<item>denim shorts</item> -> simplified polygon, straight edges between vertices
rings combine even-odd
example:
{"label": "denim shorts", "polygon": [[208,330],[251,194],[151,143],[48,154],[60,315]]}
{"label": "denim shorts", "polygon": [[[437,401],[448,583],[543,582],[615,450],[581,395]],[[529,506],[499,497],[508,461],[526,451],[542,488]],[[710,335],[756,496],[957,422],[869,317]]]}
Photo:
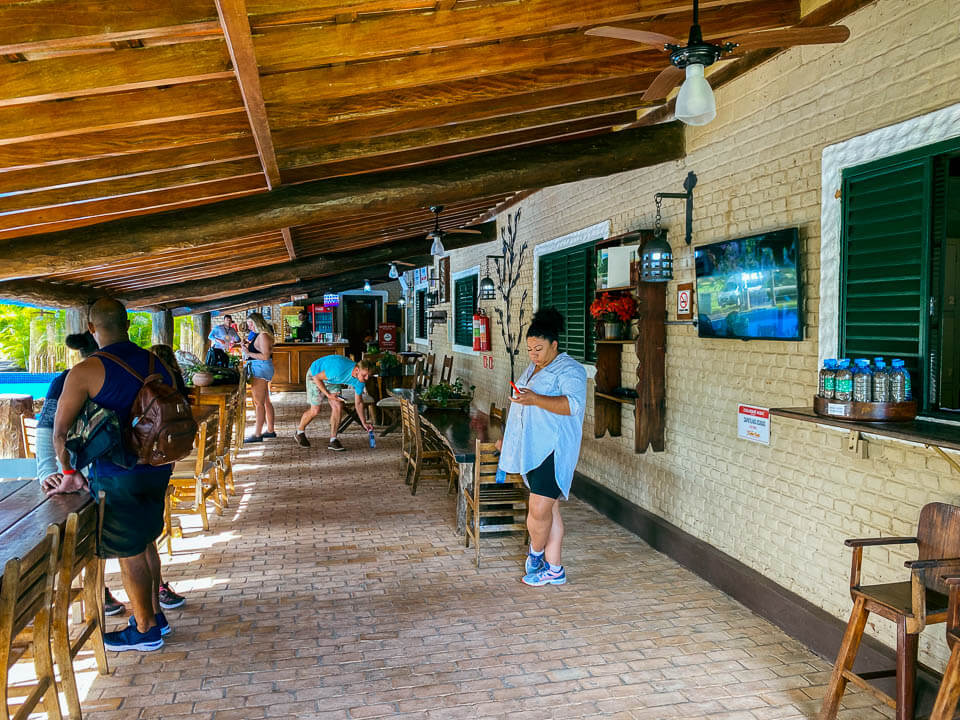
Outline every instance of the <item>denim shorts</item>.
{"label": "denim shorts", "polygon": [[253,359],[246,362],[246,370],[248,377],[254,377],[263,379],[269,382],[274,377],[274,366],[271,360],[265,360]]}
{"label": "denim shorts", "polygon": [[88,470],[89,489],[95,498],[100,490],[106,493],[102,535],[97,555],[106,558],[120,558],[138,555],[163,532],[164,520],[164,506],[167,487],[172,473],[172,465],[156,467],[138,465],[130,471],[97,462]]}

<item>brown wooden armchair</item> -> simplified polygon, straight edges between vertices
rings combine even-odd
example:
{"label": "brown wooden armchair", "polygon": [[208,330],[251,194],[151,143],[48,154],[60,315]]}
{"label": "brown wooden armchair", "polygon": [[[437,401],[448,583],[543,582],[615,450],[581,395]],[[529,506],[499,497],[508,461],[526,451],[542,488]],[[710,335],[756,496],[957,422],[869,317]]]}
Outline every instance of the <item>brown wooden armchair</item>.
{"label": "brown wooden armchair", "polygon": [[949,605],[946,635],[947,642],[951,652],[929,720],[952,720],[960,697],[960,577],[954,577],[945,579],[949,589]]}
{"label": "brown wooden armchair", "polygon": [[[853,549],[850,590],[854,604],[819,716],[820,720],[832,720],[836,718],[846,685],[850,682],[872,693],[895,710],[897,720],[912,720],[914,716],[916,666],[919,634],[926,625],[947,621],[948,589],[944,577],[960,572],[960,507],[939,503],[929,503],[921,509],[916,537],[900,537],[849,539],[844,544]],[[852,669],[863,634],[868,616],[872,612],[897,624],[897,660],[895,669],[858,675]],[[918,548],[918,560],[904,563],[911,572],[910,579],[902,582],[861,586],[861,563],[864,546],[916,544]],[[892,698],[869,684],[866,680],[896,675],[896,699]]]}

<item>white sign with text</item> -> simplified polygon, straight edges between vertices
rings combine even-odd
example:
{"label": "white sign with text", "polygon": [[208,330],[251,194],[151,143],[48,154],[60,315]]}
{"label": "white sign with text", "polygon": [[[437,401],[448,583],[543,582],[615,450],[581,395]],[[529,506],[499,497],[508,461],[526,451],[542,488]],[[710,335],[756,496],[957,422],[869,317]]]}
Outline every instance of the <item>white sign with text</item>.
{"label": "white sign with text", "polygon": [[738,438],[769,445],[770,441],[770,416],[769,409],[740,404],[738,410]]}

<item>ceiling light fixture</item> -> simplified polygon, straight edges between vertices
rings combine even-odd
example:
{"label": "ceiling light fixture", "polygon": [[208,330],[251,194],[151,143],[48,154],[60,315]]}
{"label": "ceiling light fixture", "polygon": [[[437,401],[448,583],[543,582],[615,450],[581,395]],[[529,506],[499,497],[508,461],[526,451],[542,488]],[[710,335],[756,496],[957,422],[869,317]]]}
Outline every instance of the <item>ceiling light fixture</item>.
{"label": "ceiling light fixture", "polygon": [[370,292],[372,288],[369,280],[365,280],[364,284],[363,289],[366,292]]}
{"label": "ceiling light fixture", "polygon": [[389,270],[389,278],[394,279],[399,278],[399,272],[395,263],[391,263]]}

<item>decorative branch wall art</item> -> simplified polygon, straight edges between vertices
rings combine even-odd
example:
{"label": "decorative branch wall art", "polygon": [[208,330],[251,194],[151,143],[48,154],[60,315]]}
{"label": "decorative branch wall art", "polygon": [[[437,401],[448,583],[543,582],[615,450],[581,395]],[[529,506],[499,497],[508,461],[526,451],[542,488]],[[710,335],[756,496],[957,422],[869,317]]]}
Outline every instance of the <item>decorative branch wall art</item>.
{"label": "decorative branch wall art", "polygon": [[506,226],[500,228],[503,259],[495,259],[498,290],[504,306],[495,308],[502,339],[510,361],[511,380],[515,380],[515,359],[519,354],[523,340],[525,307],[529,292],[525,287],[519,300],[519,306],[515,307],[516,299],[514,292],[519,284],[521,271],[529,244],[524,242],[518,247],[517,232],[521,211],[519,208],[513,216],[508,215]]}

